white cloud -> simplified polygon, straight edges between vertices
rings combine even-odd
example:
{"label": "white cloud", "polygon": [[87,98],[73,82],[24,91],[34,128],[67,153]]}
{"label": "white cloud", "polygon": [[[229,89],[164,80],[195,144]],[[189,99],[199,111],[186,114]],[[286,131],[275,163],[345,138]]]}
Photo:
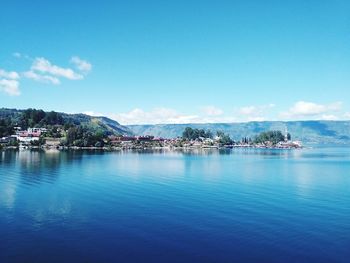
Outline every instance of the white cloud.
{"label": "white cloud", "polygon": [[346,112],[344,115],[345,120],[346,119],[350,119],[350,112]]}
{"label": "white cloud", "polygon": [[28,55],[17,52],[13,52],[15,53],[12,53],[12,56],[18,59],[25,59],[31,61],[34,59],[32,58]]}
{"label": "white cloud", "polygon": [[249,117],[244,121],[251,122],[260,122],[268,120],[265,118],[267,117],[260,116],[256,116],[258,117]]}
{"label": "white cloud", "polygon": [[207,107],[203,107],[202,110],[203,113],[209,116],[219,116],[223,114],[224,113],[223,110],[214,106],[205,106]]}
{"label": "white cloud", "polygon": [[330,113],[335,112],[341,110],[342,104],[341,102],[336,102],[329,104],[318,104],[311,102],[299,101],[294,104],[287,112],[282,112],[281,115],[282,117],[293,118],[303,118],[318,117],[320,118],[330,116]]}
{"label": "white cloud", "polygon": [[0,78],[13,79],[17,79],[19,78],[19,74],[17,72],[13,71],[6,71],[2,69],[0,69]]}
{"label": "white cloud", "polygon": [[92,64],[88,62],[85,60],[80,59],[78,56],[75,56],[71,58],[70,62],[76,66],[76,68],[85,74],[86,74],[92,70]]}
{"label": "white cloud", "polygon": [[53,75],[53,76],[66,78],[72,80],[78,80],[83,79],[82,75],[75,72],[72,69],[68,68],[64,68],[51,64],[51,62],[46,59],[42,57],[38,57],[40,58],[35,58],[35,59],[31,67],[31,71],[37,71],[41,73],[44,73]]}
{"label": "white cloud", "polygon": [[60,84],[60,80],[58,78],[48,75],[44,75],[38,74],[33,71],[28,71],[23,73],[23,76],[29,79],[31,79],[39,82],[51,84],[57,85]]}
{"label": "white cloud", "polygon": [[263,116],[271,109],[275,107],[275,105],[273,104],[268,104],[266,105],[250,106],[246,106],[239,109],[238,108],[238,113],[240,116],[240,120],[245,121],[265,121],[267,117]]}
{"label": "white cloud", "polygon": [[20,77],[18,73],[14,71],[8,71],[1,69],[0,70],[0,91],[1,91],[11,96],[16,96],[20,95],[19,85],[19,81],[18,80]]}
{"label": "white cloud", "polygon": [[86,74],[91,70],[91,64],[86,61],[82,60],[78,57],[73,57],[70,62],[76,64],[77,68],[83,73],[83,75],[76,72],[73,69],[60,67],[51,63],[51,62],[46,59],[42,57],[37,57],[39,58],[35,58],[31,66],[30,70],[23,73],[23,76],[29,79],[40,82],[50,84],[59,85],[61,82],[61,78],[65,78],[71,80],[79,80],[83,79]]}
{"label": "white cloud", "polygon": [[81,73],[76,72],[70,68],[64,68],[53,64],[48,60],[42,57],[38,57],[33,59],[26,55],[24,55],[18,52],[12,54],[14,58],[24,59],[32,61],[30,69],[20,74],[14,71],[7,71],[0,68],[0,91],[4,92],[10,95],[15,96],[20,95],[19,84],[20,86],[20,80],[22,77],[30,79],[39,82],[50,84],[58,85],[61,83],[61,79],[64,78],[71,80],[79,80],[84,79],[84,76],[91,70],[92,66],[89,62],[83,60],[76,56],[71,58],[70,62],[74,64]]}
{"label": "white cloud", "polygon": [[2,91],[11,96],[16,96],[20,95],[19,85],[19,81],[14,79],[0,79],[0,91]]}
{"label": "white cloud", "polygon": [[270,109],[276,106],[273,104],[267,104],[269,105],[253,106],[249,106],[243,107],[239,109],[239,113],[245,115],[253,116],[257,116],[262,114],[269,109]]}
{"label": "white cloud", "polygon": [[229,123],[236,122],[239,120],[236,117],[232,116],[209,116],[207,117],[201,117],[195,122],[198,123]]}
{"label": "white cloud", "polygon": [[85,111],[81,113],[83,113],[83,114],[91,116],[96,117],[104,116],[104,114],[102,113],[91,111]]}
{"label": "white cloud", "polygon": [[330,114],[326,114],[322,115],[320,119],[325,120],[339,120],[339,119],[336,115]]}
{"label": "white cloud", "polygon": [[196,115],[188,115],[180,114],[175,110],[167,108],[156,108],[151,111],[147,112],[138,108],[136,108],[126,113],[114,114],[110,116],[114,119],[123,124],[157,124],[174,123],[172,124],[179,123],[187,123],[195,121],[199,117]]}
{"label": "white cloud", "polygon": [[239,109],[239,113],[245,115],[251,115],[257,112],[257,108],[254,106],[246,106],[248,107],[243,107]]}
{"label": "white cloud", "polygon": [[[145,111],[141,109],[137,108],[125,113],[111,114],[106,114],[106,116],[119,122],[124,125],[137,124],[175,124],[198,123],[224,123],[233,122],[236,120],[234,117],[220,116],[213,116],[209,114],[204,116],[202,116],[195,114],[186,114],[180,113],[173,109],[161,107],[159,108],[155,108],[150,111]],[[88,115],[95,116],[97,115],[100,116],[104,114],[97,114],[91,110],[86,112]]]}
{"label": "white cloud", "polygon": [[[249,106],[238,109],[232,116],[224,115],[214,115],[215,111],[205,111],[206,114],[188,114],[180,112],[174,109],[162,107],[156,108],[149,111],[145,111],[139,108],[136,108],[128,112],[118,113],[117,114],[113,113],[107,114],[91,111],[85,111],[84,113],[91,116],[106,116],[117,121],[123,125],[140,124],[176,124],[199,123],[230,123],[237,122],[264,121],[271,120],[271,118],[267,118],[261,113],[265,113],[274,107],[274,104],[267,104],[269,105],[253,106]],[[346,118],[350,120],[350,112],[343,114],[341,119],[338,114],[335,114],[324,112],[315,116],[307,116],[306,119],[313,120],[311,119],[326,120],[338,120]],[[341,107],[340,103],[333,103],[326,106],[324,108],[336,111]],[[203,112],[203,108],[201,108],[201,112]]]}

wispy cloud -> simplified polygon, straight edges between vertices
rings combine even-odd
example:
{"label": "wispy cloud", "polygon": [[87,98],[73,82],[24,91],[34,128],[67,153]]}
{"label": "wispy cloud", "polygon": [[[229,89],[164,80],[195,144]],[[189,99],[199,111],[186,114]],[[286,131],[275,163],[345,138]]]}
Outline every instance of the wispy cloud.
{"label": "wispy cloud", "polygon": [[221,109],[217,107],[213,106],[204,106],[206,107],[202,107],[202,111],[205,115],[212,116],[218,116],[223,115],[224,111]]}
{"label": "wispy cloud", "polygon": [[60,80],[57,78],[49,75],[45,75],[37,74],[36,72],[32,71],[28,71],[23,73],[23,76],[29,79],[33,79],[32,80],[44,83],[52,84],[56,85],[60,84]]}
{"label": "wispy cloud", "polygon": [[89,73],[92,69],[92,64],[87,61],[82,59],[77,56],[73,56],[70,61],[71,63],[75,65],[76,68],[80,71],[85,74]]}
{"label": "wispy cloud", "polygon": [[25,59],[32,62],[29,70],[19,73],[15,71],[8,71],[0,68],[0,91],[12,96],[17,96],[21,94],[19,87],[20,85],[21,78],[31,79],[31,80],[47,84],[57,85],[61,84],[61,79],[76,80],[80,80],[84,79],[87,74],[91,71],[92,67],[91,63],[81,59],[79,57],[75,56],[71,58],[70,63],[73,63],[77,69],[78,72],[72,69],[59,66],[52,63],[47,59],[42,57],[38,57],[34,59],[30,58],[28,55],[24,55],[18,52],[11,54],[16,58],[21,59]]}
{"label": "wispy cloud", "polygon": [[[116,113],[109,113],[105,114],[100,112],[88,111],[84,112],[85,114],[93,116],[106,116],[119,122],[124,125],[139,124],[176,124],[199,123],[226,123],[241,122],[262,121],[281,120],[279,121],[292,120],[339,120],[350,119],[350,112],[345,113],[340,110],[343,103],[337,102],[323,105],[313,103],[312,105],[306,104],[305,109],[301,103],[296,103],[287,111],[280,114],[280,118],[277,117],[278,112],[275,112],[275,117],[270,118],[273,114],[272,110],[276,107],[275,104],[242,107],[238,109],[234,109],[231,115],[224,114],[222,110],[219,111],[217,107],[210,107],[209,110],[203,110],[203,106],[198,113],[190,114],[178,111],[172,108],[160,107],[147,111],[140,108],[136,108],[128,112]],[[297,114],[292,118],[290,114],[291,112]]]}
{"label": "wispy cloud", "polygon": [[18,80],[20,77],[18,73],[14,71],[8,71],[1,69],[0,70],[0,91],[1,91],[11,96],[16,96],[20,95],[19,84],[19,80]]}
{"label": "wispy cloud", "polygon": [[31,71],[34,72],[36,71],[42,73],[50,74],[57,77],[61,77],[72,80],[78,80],[83,79],[82,75],[77,73],[73,70],[69,68],[64,68],[53,64],[48,60],[42,57],[38,57],[40,58],[35,58],[35,59],[31,67]]}
{"label": "wispy cloud", "polygon": [[194,115],[179,114],[176,110],[167,108],[156,108],[148,112],[138,108],[136,108],[128,112],[116,114],[111,115],[112,118],[117,120],[123,124],[157,124],[172,123],[176,124],[181,123],[188,123],[196,121],[196,120],[200,116]]}
{"label": "wispy cloud", "polygon": [[322,120],[339,120],[339,117],[333,114],[324,114],[319,118]]}
{"label": "wispy cloud", "polygon": [[93,111],[83,111],[82,113],[86,115],[97,117],[104,116],[106,116],[102,113],[101,113]]}
{"label": "wispy cloud", "polygon": [[256,112],[256,106],[247,106],[243,107],[239,109],[239,113],[245,115],[250,115]]}
{"label": "wispy cloud", "polygon": [[17,72],[13,71],[6,71],[2,69],[0,69],[0,78],[13,79],[19,79],[19,74]]}
{"label": "wispy cloud", "polygon": [[21,52],[15,52],[11,54],[13,55],[12,56],[18,59],[26,59],[31,61],[32,60],[34,59],[29,56],[30,55],[19,53]]}
{"label": "wispy cloud", "polygon": [[242,107],[238,109],[238,114],[241,120],[246,121],[262,121],[266,120],[265,114],[266,115],[268,111],[275,107],[275,104],[270,103],[272,104],[262,105],[254,105]]}
{"label": "wispy cloud", "polygon": [[19,85],[19,81],[15,79],[0,79],[0,91],[1,91],[11,96],[16,96],[20,95]]}
{"label": "wispy cloud", "polygon": [[345,120],[346,119],[350,119],[350,112],[346,112],[344,115]]}

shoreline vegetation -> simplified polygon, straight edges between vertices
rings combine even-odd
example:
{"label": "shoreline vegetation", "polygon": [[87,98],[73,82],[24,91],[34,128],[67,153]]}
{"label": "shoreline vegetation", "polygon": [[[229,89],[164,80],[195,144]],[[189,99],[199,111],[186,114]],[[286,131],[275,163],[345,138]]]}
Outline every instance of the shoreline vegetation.
{"label": "shoreline vegetation", "polygon": [[243,148],[276,149],[297,149],[302,148],[301,142],[296,141],[292,141],[291,136],[286,129],[284,133],[277,130],[262,132],[253,138],[247,137],[243,137],[239,140],[234,140],[227,134],[221,131],[215,131],[186,127],[183,131],[182,136],[174,138],[157,138],[151,135],[139,136],[132,133],[119,127],[112,127],[105,122],[101,122],[102,117],[94,119],[79,115],[75,118],[62,113],[52,112],[45,112],[41,110],[29,109],[24,111],[14,110],[6,110],[1,112],[0,119],[0,149],[4,150],[9,149],[46,149],[69,150],[100,150],[111,151],[126,150],[169,149],[220,149]]}

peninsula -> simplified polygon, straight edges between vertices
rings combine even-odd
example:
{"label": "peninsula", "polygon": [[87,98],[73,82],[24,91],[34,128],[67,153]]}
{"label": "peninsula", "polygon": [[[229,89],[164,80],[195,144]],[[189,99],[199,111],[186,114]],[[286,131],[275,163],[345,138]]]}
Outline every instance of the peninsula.
{"label": "peninsula", "polygon": [[291,140],[291,136],[286,130],[284,135],[281,131],[276,130],[263,132],[253,137],[248,137],[243,134],[239,140],[231,138],[229,134],[219,130],[214,131],[187,127],[183,130],[182,135],[173,138],[157,137],[151,134],[147,135],[140,135],[134,133],[126,127],[114,121],[104,117],[93,117],[82,114],[69,114],[32,109],[22,110],[1,109],[0,114],[0,147],[3,149],[15,148],[34,149],[97,149],[110,150],[133,149],[174,148],[267,148],[290,149],[302,147],[301,142]]}

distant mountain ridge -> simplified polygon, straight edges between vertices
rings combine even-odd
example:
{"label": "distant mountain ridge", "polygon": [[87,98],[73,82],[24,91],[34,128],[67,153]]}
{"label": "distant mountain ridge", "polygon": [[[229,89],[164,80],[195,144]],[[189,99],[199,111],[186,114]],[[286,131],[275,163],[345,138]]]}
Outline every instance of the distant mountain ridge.
{"label": "distant mountain ridge", "polygon": [[152,135],[158,137],[171,138],[181,136],[183,130],[187,127],[202,129],[208,129],[215,132],[219,130],[229,134],[234,140],[239,140],[243,137],[249,137],[253,138],[261,132],[272,130],[279,130],[284,132],[286,128],[291,135],[293,140],[299,140],[306,144],[327,144],[350,145],[350,121],[278,121],[266,121],[264,122],[230,123],[219,123],[197,124],[169,124],[147,125],[130,125],[126,126],[135,134],[142,135]]}

